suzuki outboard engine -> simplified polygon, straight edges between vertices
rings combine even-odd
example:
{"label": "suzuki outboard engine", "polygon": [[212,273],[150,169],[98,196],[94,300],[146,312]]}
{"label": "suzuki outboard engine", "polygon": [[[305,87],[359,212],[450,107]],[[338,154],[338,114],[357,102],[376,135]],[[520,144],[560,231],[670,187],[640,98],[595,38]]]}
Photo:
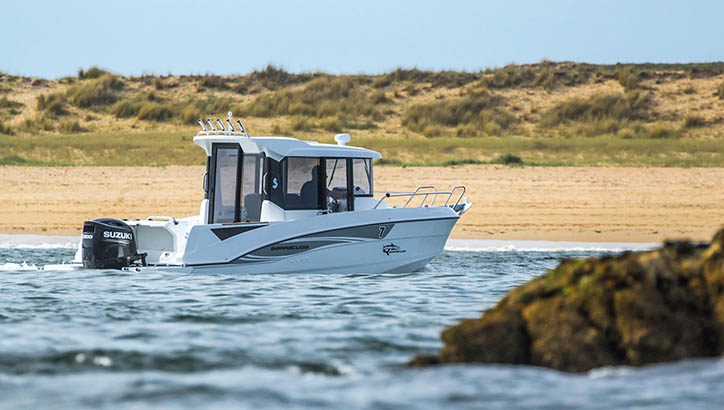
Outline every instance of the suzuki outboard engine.
{"label": "suzuki outboard engine", "polygon": [[122,221],[111,218],[103,218],[84,222],[82,237],[82,260],[84,268],[97,269],[119,269],[130,266],[140,260],[142,265],[146,265],[145,261],[146,253],[138,254],[132,229]]}

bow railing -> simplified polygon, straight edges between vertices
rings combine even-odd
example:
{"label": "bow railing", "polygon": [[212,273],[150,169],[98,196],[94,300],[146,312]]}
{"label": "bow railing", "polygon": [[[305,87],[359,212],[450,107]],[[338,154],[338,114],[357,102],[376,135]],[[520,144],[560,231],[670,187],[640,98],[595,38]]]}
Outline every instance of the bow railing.
{"label": "bow railing", "polygon": [[[450,207],[456,210],[466,191],[465,186],[455,186],[449,191],[440,191],[434,186],[419,186],[412,192],[385,192],[373,209],[377,209],[382,202],[388,198],[403,198],[408,197],[402,208],[413,207],[434,207],[439,196],[445,197],[445,203],[437,206]],[[459,191],[459,194],[453,205],[450,203],[454,194]],[[419,203],[415,200],[419,198]]]}

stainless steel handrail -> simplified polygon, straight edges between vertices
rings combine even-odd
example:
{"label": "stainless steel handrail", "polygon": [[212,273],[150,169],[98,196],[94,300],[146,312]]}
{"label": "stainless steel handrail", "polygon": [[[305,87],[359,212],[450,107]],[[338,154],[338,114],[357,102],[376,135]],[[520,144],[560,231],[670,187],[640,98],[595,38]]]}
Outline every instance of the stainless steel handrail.
{"label": "stainless steel handrail", "polygon": [[[406,209],[415,196],[419,196],[423,197],[420,203],[417,207],[424,207],[428,197],[432,196],[432,200],[429,206],[433,207],[438,195],[449,195],[442,206],[456,208],[462,199],[466,191],[465,186],[454,186],[451,191],[438,191],[436,187],[432,186],[419,186],[412,192],[385,192],[383,196],[372,209],[377,209],[382,202],[387,198],[396,197],[409,197],[402,207]],[[451,199],[457,190],[461,191],[453,205],[449,205]],[[422,190],[428,190],[431,189],[434,191],[419,192]]]}
{"label": "stainless steel handrail", "polygon": [[168,221],[172,221],[176,226],[179,222],[172,216],[149,216],[146,221],[162,221],[164,220]]}
{"label": "stainless steel handrail", "polygon": [[448,204],[453,194],[456,190],[461,189],[461,192],[453,207],[456,207],[459,203],[466,191],[466,187],[464,186],[455,186],[451,191],[444,205],[444,206],[448,206]]}
{"label": "stainless steel handrail", "polygon": [[[406,208],[416,194],[418,194],[420,190],[425,189],[432,189],[437,192],[437,188],[434,186],[420,186],[416,188],[416,189],[407,201],[403,207]],[[426,193],[424,192],[419,194],[424,195],[426,196],[422,199],[422,203],[424,203],[430,193]],[[403,196],[404,194],[400,195]]]}

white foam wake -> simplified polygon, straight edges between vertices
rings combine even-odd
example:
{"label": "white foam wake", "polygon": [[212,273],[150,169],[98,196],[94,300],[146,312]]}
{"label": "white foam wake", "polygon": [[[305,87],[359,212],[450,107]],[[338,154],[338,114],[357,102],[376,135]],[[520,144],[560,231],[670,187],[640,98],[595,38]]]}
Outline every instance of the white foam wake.
{"label": "white foam wake", "polygon": [[550,252],[573,251],[609,251],[613,252],[650,250],[660,245],[659,243],[627,243],[605,242],[581,242],[559,241],[493,240],[465,240],[449,239],[446,244],[445,249],[449,251],[494,252]]}
{"label": "white foam wake", "polygon": [[0,234],[0,248],[5,249],[65,249],[76,248],[78,245],[79,237],[59,236],[33,235],[14,235]]}
{"label": "white foam wake", "polygon": [[31,264],[27,264],[24,262],[19,264],[17,263],[10,263],[6,263],[0,264],[0,271],[36,271],[41,269],[35,265]]}

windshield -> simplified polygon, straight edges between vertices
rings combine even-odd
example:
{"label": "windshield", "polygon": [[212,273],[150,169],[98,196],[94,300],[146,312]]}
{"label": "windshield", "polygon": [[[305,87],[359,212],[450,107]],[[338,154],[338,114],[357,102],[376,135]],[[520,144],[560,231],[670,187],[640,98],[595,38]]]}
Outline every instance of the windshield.
{"label": "windshield", "polygon": [[371,159],[354,158],[353,161],[353,174],[354,196],[370,196],[373,194],[372,175],[372,166]]}

